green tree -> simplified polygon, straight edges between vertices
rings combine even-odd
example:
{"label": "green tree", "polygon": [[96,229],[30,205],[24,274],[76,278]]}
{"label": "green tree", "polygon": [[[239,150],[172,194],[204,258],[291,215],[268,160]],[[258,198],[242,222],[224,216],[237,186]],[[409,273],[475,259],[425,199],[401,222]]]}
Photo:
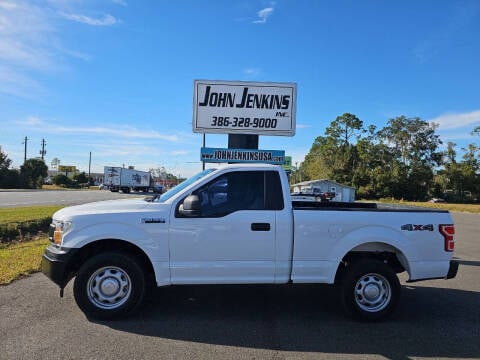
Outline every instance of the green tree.
{"label": "green tree", "polygon": [[433,168],[442,164],[442,152],[438,151],[438,147],[442,143],[439,136],[435,132],[437,125],[429,123],[417,117],[413,118],[408,118],[402,115],[398,117],[390,119],[385,127],[379,131],[377,135],[379,140],[389,148],[393,157],[392,172],[392,196],[413,200],[422,200],[426,199],[433,184]]}
{"label": "green tree", "polygon": [[4,152],[0,150],[0,170],[8,170],[12,162]]}
{"label": "green tree", "polygon": [[74,175],[73,176],[73,180],[74,180],[79,184],[87,184],[88,182],[88,178],[85,172],[80,172],[82,173],[78,173]]}
{"label": "green tree", "polygon": [[344,113],[343,115],[339,116],[333,121],[331,122],[330,126],[326,128],[325,135],[334,139],[337,144],[340,145],[346,146],[350,144],[352,137],[356,136],[358,138],[360,132],[366,132],[363,128],[363,121],[361,120],[355,115],[348,113]]}
{"label": "green tree", "polygon": [[[462,149],[464,152],[462,159],[461,165],[464,192],[467,191],[474,195],[480,195],[480,162],[478,158],[480,153],[480,148],[474,144],[469,144],[467,149]],[[461,199],[471,201],[473,197],[469,197],[464,193],[461,194]]]}
{"label": "green tree", "polygon": [[53,184],[60,186],[68,187],[69,188],[74,187],[75,184],[72,179],[71,179],[67,176],[64,174],[59,174],[54,176],[53,175],[52,180]]}
{"label": "green tree", "polygon": [[414,200],[424,200],[433,190],[433,169],[442,164],[442,153],[437,149],[441,143],[440,137],[436,133],[436,125],[428,123],[417,117],[409,118],[402,116],[390,119],[384,128],[378,131],[372,124],[365,129],[363,121],[353,114],[346,113],[336,118],[326,129],[324,136],[318,136],[313,143],[300,169],[307,179],[325,178],[356,187],[360,197],[374,198],[383,197],[393,197]]}
{"label": "green tree", "polygon": [[358,164],[358,152],[353,140],[358,141],[366,131],[363,127],[363,121],[353,114],[345,113],[331,122],[325,131],[325,136],[320,136],[316,138],[300,169],[307,179],[320,178],[327,178],[350,186],[353,182],[355,172],[355,168]]}
{"label": "green tree", "polygon": [[0,188],[15,188],[20,186],[20,181],[19,172],[14,169],[10,169],[12,161],[8,158],[7,154],[0,150]]}
{"label": "green tree", "polygon": [[469,144],[468,148],[461,149],[465,152],[461,161],[457,161],[457,153],[455,149],[456,143],[449,142],[445,154],[445,169],[439,172],[436,181],[442,189],[444,193],[446,192],[449,201],[462,201],[460,202],[473,199],[465,194],[469,192],[477,197],[480,193],[480,164],[478,157],[480,150],[475,144]]}
{"label": "green tree", "polygon": [[42,187],[43,179],[48,176],[48,167],[42,159],[33,158],[33,159],[27,159],[20,169],[20,173],[24,183],[24,186],[28,188],[33,188]]}

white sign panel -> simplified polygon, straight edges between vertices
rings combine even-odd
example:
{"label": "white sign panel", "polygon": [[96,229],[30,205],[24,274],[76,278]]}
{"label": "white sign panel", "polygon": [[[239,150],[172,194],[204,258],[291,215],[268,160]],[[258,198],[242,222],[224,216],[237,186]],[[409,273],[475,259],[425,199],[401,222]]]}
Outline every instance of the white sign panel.
{"label": "white sign panel", "polygon": [[296,83],[263,83],[253,82],[194,80],[194,96],[193,131],[199,133],[215,133],[272,135],[295,136],[296,90]]}

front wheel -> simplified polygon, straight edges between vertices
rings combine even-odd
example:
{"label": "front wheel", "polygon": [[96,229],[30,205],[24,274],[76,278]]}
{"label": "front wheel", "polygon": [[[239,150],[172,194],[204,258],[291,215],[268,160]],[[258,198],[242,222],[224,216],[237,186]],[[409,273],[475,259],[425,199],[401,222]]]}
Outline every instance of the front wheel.
{"label": "front wheel", "polygon": [[78,306],[89,317],[100,319],[110,319],[116,317],[122,316],[130,312],[140,304],[143,298],[145,291],[145,278],[142,269],[134,259],[128,255],[117,252],[110,252],[106,253],[102,253],[91,258],[83,264],[78,272],[74,282],[74,296]]}
{"label": "front wheel", "polygon": [[366,321],[376,321],[381,320],[390,315],[395,308],[399,300],[401,287],[396,273],[386,264],[377,260],[361,260],[352,264],[345,274],[341,286],[341,298],[344,309],[348,315],[350,315],[359,320]]}

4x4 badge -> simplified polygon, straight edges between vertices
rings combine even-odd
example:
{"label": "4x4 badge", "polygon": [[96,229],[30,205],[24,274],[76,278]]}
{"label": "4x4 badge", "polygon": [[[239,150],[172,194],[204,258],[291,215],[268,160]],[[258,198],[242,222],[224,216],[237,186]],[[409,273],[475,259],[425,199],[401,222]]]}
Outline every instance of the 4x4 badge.
{"label": "4x4 badge", "polygon": [[422,225],[410,224],[406,224],[401,226],[401,230],[412,231],[434,231],[434,227],[433,224]]}

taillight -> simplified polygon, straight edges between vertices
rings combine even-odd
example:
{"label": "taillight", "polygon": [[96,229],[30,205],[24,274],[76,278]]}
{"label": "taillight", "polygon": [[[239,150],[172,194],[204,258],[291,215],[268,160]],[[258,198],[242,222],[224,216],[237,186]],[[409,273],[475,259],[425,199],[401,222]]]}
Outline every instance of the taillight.
{"label": "taillight", "polygon": [[455,244],[454,239],[455,229],[453,224],[443,224],[439,225],[439,230],[442,235],[444,238],[444,245],[445,251],[450,252],[454,251],[454,246]]}

